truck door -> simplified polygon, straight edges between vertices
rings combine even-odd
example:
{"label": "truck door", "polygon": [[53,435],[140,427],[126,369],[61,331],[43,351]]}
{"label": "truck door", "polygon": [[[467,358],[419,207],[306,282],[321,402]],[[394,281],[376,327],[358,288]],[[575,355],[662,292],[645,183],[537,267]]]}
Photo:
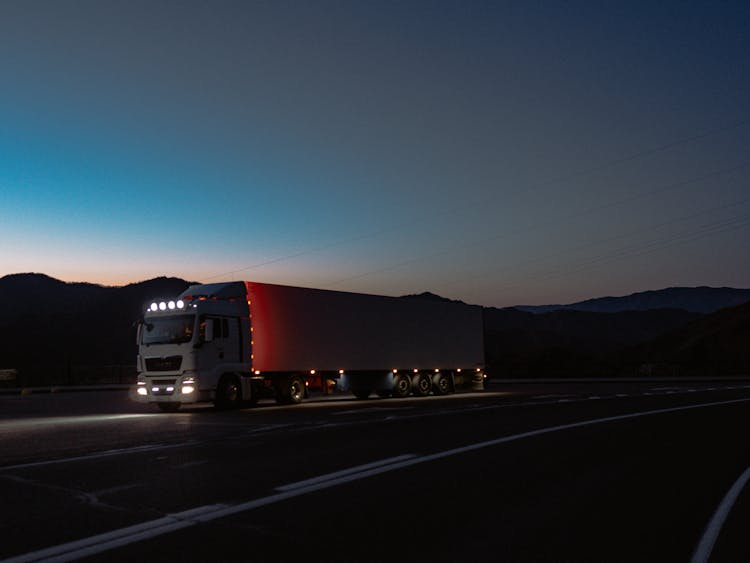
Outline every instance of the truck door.
{"label": "truck door", "polygon": [[[200,352],[206,367],[214,366],[219,364],[240,362],[240,337],[236,319],[208,315],[201,319],[200,329],[204,349]],[[211,340],[206,342],[206,335],[211,335]]]}
{"label": "truck door", "polygon": [[224,359],[225,362],[234,363],[238,363],[242,361],[241,357],[240,336],[240,324],[238,318],[221,318],[222,328],[222,340]]}

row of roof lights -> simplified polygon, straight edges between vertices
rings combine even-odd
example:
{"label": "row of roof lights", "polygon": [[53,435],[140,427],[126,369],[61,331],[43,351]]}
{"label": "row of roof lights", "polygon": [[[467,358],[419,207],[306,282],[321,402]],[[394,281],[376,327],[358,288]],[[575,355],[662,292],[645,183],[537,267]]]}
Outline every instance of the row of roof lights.
{"label": "row of roof lights", "polygon": [[184,301],[180,300],[175,301],[167,301],[169,302],[162,301],[158,303],[156,302],[150,303],[149,310],[154,312],[157,311],[173,310],[178,309],[184,309],[185,305]]}

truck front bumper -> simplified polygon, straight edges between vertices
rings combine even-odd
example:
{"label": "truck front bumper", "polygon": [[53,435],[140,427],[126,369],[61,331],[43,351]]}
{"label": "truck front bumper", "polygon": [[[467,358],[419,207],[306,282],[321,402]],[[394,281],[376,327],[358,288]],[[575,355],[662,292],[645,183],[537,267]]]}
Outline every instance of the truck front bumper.
{"label": "truck front bumper", "polygon": [[168,386],[150,385],[146,385],[139,385],[132,387],[129,393],[131,399],[140,403],[153,403],[162,402],[186,404],[209,401],[213,399],[211,391],[194,389],[191,393],[183,393],[179,386]]}

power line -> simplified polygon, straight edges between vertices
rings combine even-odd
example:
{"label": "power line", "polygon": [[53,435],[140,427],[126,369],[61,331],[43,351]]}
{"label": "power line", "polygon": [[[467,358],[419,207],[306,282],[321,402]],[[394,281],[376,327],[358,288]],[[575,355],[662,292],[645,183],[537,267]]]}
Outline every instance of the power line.
{"label": "power line", "polygon": [[[630,245],[621,248],[613,252],[598,256],[592,257],[571,267],[567,267],[526,276],[523,283],[517,283],[496,287],[495,290],[499,292],[526,286],[530,283],[536,283],[577,274],[590,269],[612,262],[624,259],[653,253],[671,247],[725,232],[729,232],[750,226],[750,214],[743,214],[724,220],[702,225],[696,229],[688,230],[677,235]],[[476,278],[481,276],[471,276]]]}
{"label": "power line", "polygon": [[[679,138],[673,141],[641,150],[597,165],[591,166],[570,174],[560,176],[519,189],[510,194],[526,193],[552,185],[566,182],[593,174],[612,167],[631,162],[635,160],[670,150],[679,146],[702,140],[713,136],[740,128],[750,123],[750,118],[744,118],[697,134]],[[339,246],[379,236],[393,232],[394,225],[386,227],[358,235],[339,239],[328,243],[273,258],[204,278],[205,281],[234,275],[250,270],[298,258]],[[416,217],[412,224],[434,221],[436,216],[453,215],[458,211],[470,209],[488,202],[491,198],[483,198],[466,205],[450,208],[427,217]],[[418,261],[418,258],[394,265],[393,269]],[[366,273],[356,277],[364,277],[372,274]],[[383,270],[371,272],[378,273]]]}
{"label": "power line", "polygon": [[[475,247],[479,245],[524,233],[529,231],[538,229],[540,225],[536,223],[532,223],[521,228],[460,244],[448,249],[444,249],[434,252],[414,257],[375,269],[342,278],[330,282],[325,286],[334,286],[351,281],[399,269],[425,260],[450,254],[457,251]],[[612,202],[592,207],[579,211],[558,216],[556,220],[569,220],[599,211],[635,201],[647,197],[681,188],[685,186],[734,172],[750,166],[750,160],[735,166],[713,171],[694,178],[672,183]]]}

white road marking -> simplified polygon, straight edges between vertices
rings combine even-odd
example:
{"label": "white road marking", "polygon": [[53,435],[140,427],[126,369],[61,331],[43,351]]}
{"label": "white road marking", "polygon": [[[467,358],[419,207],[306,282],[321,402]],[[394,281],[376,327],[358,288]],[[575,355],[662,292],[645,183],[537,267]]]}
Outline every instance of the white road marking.
{"label": "white road marking", "polygon": [[0,472],[38,467],[57,464],[89,460],[129,454],[138,453],[191,446],[199,443],[194,441],[175,444],[158,444],[111,450],[67,458],[56,459],[5,466],[0,466]]}
{"label": "white road marking", "polygon": [[651,410],[583,421],[544,428],[468,445],[422,456],[411,454],[382,460],[280,487],[281,492],[235,505],[218,504],[205,506],[169,515],[162,518],[14,557],[0,563],[16,563],[36,561],[55,562],[65,562],[89,556],[195,525],[280,502],[292,498],[384,473],[469,452],[537,436],[599,424],[703,408],[749,402],[750,398],[731,400]]}
{"label": "white road marking", "polygon": [[225,505],[210,505],[171,515],[155,520],[123,528],[34,552],[6,559],[2,563],[26,563],[34,561],[55,562],[64,562],[82,558],[115,548],[151,538],[197,524],[195,518],[206,512],[213,511]]}
{"label": "white road marking", "polygon": [[159,416],[158,414],[116,414],[112,415],[94,415],[78,416],[56,417],[43,417],[14,420],[4,420],[0,421],[0,431],[9,430],[17,431],[17,429],[27,427],[31,428],[45,426],[55,426],[75,424],[99,424],[103,422],[126,420],[137,418],[155,418]]}
{"label": "white road marking", "polygon": [[319,476],[290,484],[282,486],[276,488],[276,490],[281,492],[294,490],[307,487],[311,485],[333,480],[341,477],[358,473],[377,467],[381,467],[417,457],[415,454],[406,454],[397,457],[389,458],[366,464],[352,467],[347,469]]}
{"label": "white road marking", "polygon": [[708,562],[723,525],[737,499],[750,479],[750,467],[748,467],[733,485],[724,497],[710,521],[692,557],[691,563],[703,563]]}

